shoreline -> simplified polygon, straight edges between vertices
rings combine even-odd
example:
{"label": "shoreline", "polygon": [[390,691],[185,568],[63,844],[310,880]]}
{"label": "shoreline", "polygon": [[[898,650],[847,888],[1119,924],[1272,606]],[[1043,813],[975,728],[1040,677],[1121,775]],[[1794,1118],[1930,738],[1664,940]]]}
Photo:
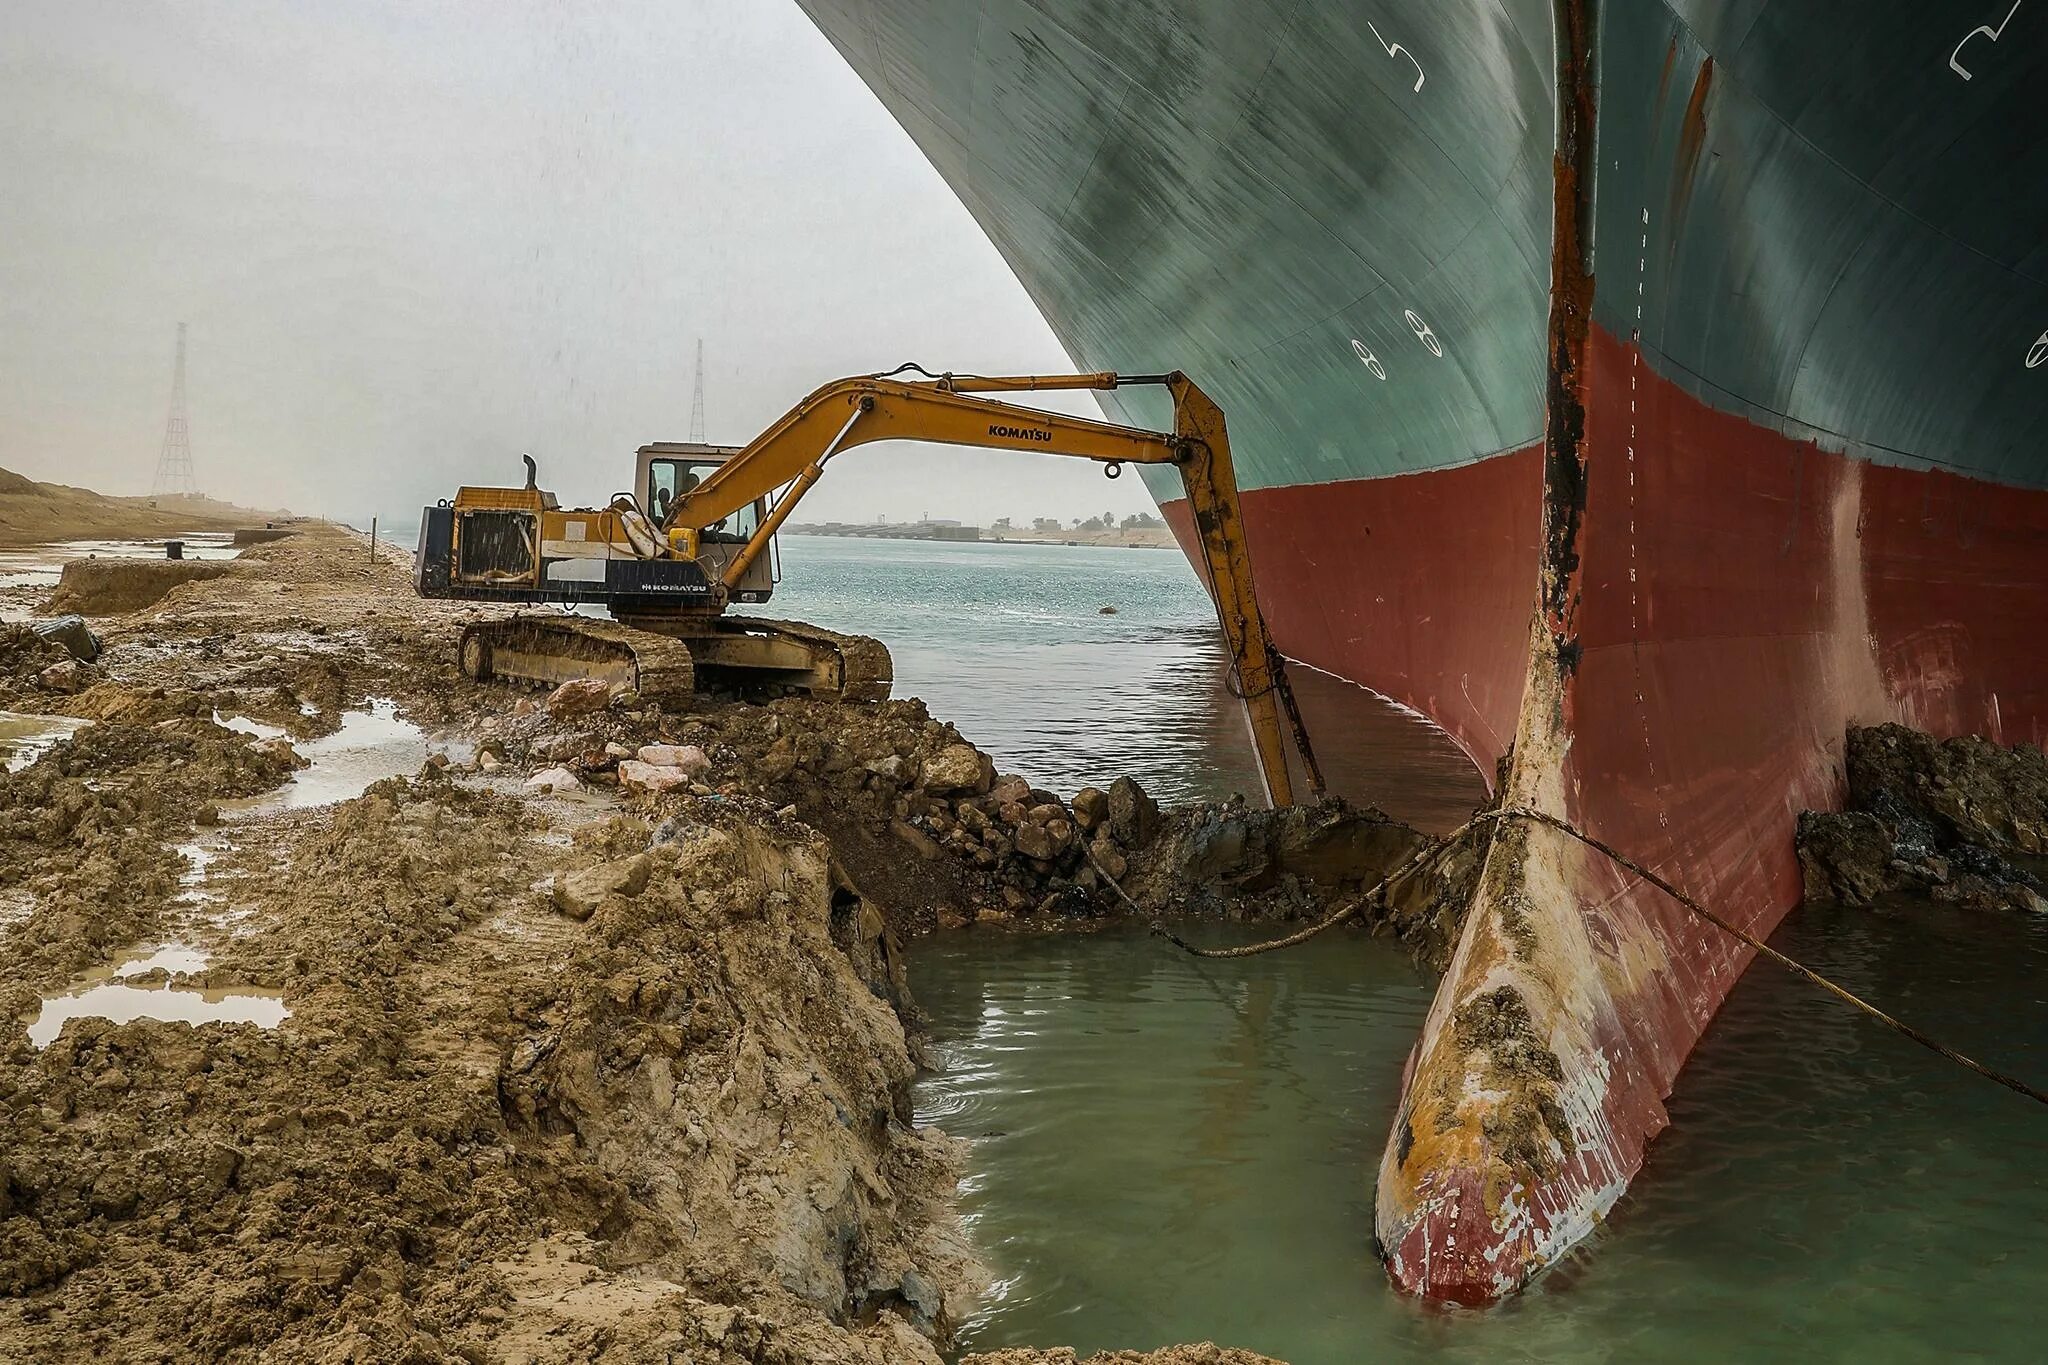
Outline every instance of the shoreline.
{"label": "shoreline", "polygon": [[[925,1046],[900,951],[903,935],[934,932],[1083,932],[1122,913],[1095,865],[1150,907],[1239,919],[1314,914],[1327,895],[1285,872],[1343,830],[1363,879],[1423,838],[1373,812],[1261,813],[1228,803],[1162,811],[1128,781],[1062,798],[1010,777],[919,702],[717,701],[674,715],[617,695],[588,710],[458,674],[453,643],[478,606],[416,597],[406,548],[333,523],[306,522],[189,581],[169,561],[130,560],[145,605],[90,620],[105,652],[86,664],[21,631],[0,666],[0,708],[88,724],[0,783],[0,1180],[0,1355],[88,1360],[112,1321],[129,1348],[180,1360],[335,1348],[576,1360],[696,1351],[701,1359],[933,1364],[987,1281],[955,1207],[964,1144],[909,1123],[908,1088]],[[1294,891],[1227,892],[1197,854],[1222,843]],[[94,1017],[85,990],[197,1012],[200,1023]],[[1429,889],[1387,931],[1447,942]],[[646,757],[680,760],[688,778],[656,791],[632,775]],[[38,1024],[53,999],[81,1017]]]}

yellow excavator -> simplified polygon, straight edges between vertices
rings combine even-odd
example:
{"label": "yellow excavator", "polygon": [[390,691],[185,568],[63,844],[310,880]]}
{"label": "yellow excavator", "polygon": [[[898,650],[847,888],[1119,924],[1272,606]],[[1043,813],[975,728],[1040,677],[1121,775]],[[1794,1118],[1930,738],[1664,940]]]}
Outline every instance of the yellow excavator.
{"label": "yellow excavator", "polygon": [[[491,602],[603,606],[611,621],[561,611],[527,612],[468,625],[460,642],[461,671],[477,681],[499,678],[546,685],[593,676],[668,705],[683,705],[700,684],[743,692],[799,692],[851,701],[885,700],[892,680],[890,657],[879,640],[726,611],[730,605],[765,603],[775,587],[775,533],[836,456],[861,444],[900,439],[1097,460],[1114,479],[1126,464],[1172,465],[1181,472],[1206,573],[1269,798],[1277,806],[1293,804],[1283,716],[1316,796],[1323,785],[1280,658],[1271,645],[1258,608],[1223,413],[1184,373],[1122,377],[1116,373],[999,377],[939,374],[909,365],[884,374],[843,379],[819,388],[745,447],[663,442],[640,448],[634,486],[599,509],[564,509],[539,484],[531,456],[523,488],[468,487],[423,513],[415,583],[423,596]],[[1110,389],[1162,385],[1173,398],[1174,429],[1160,433],[1020,406],[986,394]]]}

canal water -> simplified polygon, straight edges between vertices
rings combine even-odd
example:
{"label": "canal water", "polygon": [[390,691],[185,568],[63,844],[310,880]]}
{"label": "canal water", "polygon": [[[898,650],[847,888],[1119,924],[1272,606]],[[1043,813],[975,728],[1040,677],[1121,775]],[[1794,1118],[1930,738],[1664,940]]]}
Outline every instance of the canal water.
{"label": "canal water", "polygon": [[[1164,802],[1259,792],[1260,782],[1239,706],[1229,694],[1227,662],[1210,601],[1178,550],[1000,543],[954,543],[785,536],[779,542],[785,579],[763,612],[881,638],[892,651],[898,697],[918,697],[1009,770],[1063,794],[1128,773]],[[1331,788],[1428,830],[1453,828],[1483,798],[1484,783],[1460,750],[1433,725],[1361,689],[1305,667],[1290,673]]]}
{"label": "canal water", "polygon": [[[1396,945],[1342,933],[1240,963],[1191,960],[1139,931],[1084,936],[946,935],[912,946],[911,988],[932,1019],[937,1069],[916,1087],[917,1119],[973,1140],[963,1211],[998,1284],[963,1336],[968,1349],[1030,1344],[1133,1349],[1208,1338],[1306,1365],[1409,1361],[2040,1360],[2041,1229],[2048,1224],[2048,1116],[2035,1104],[1938,1060],[1768,964],[1749,972],[1694,1056],[1648,1165],[1609,1225],[1520,1299],[1486,1312],[1429,1309],[1391,1291],[1370,1248],[1373,1173],[1396,1105],[1399,1071],[1432,989]],[[1877,912],[1805,908],[1776,936],[1776,945],[1999,1067],[2048,1077],[2048,922],[1903,904]]]}
{"label": "canal water", "polygon": [[[933,1022],[937,1068],[915,1091],[919,1119],[973,1140],[962,1202],[998,1284],[964,1334],[966,1348],[1027,1344],[1129,1349],[1212,1338],[1306,1365],[1434,1359],[1539,1361],[2040,1359],[2041,1228],[2048,1225],[2048,1117],[2036,1105],[1941,1062],[1766,964],[1746,976],[1699,1047],[1646,1169],[1608,1226],[1518,1300],[1486,1312],[1428,1309],[1390,1291],[1370,1248],[1372,1177],[1395,1105],[1399,1071],[1432,992],[1399,946],[1340,932],[1296,950],[1235,963],[1189,960],[1142,933],[1116,930],[1084,937],[968,932],[912,945],[911,985]],[[1257,789],[1207,599],[1177,552],[1053,546],[963,545],[784,537],[785,582],[770,611],[888,640],[901,695],[918,695],[1009,768],[1064,792],[1127,771],[1167,801]],[[1778,946],[1998,1067],[2048,1077],[2048,922],[1903,902],[1874,912],[1809,907],[1787,918]],[[1478,775],[1449,742],[1419,719],[1339,681],[1296,670],[1315,736],[1336,788],[1431,829],[1453,826],[1482,796]]]}

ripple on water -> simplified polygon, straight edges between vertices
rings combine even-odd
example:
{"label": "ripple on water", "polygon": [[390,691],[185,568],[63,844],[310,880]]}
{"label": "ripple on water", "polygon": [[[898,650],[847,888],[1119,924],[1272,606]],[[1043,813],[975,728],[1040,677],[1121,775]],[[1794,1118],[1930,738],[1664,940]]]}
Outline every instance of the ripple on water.
{"label": "ripple on water", "polygon": [[[1062,793],[1129,773],[1165,803],[1261,790],[1240,705],[1233,696],[1212,604],[1184,558],[1171,551],[1047,545],[918,543],[790,536],[781,549],[788,570],[770,613],[880,637],[892,651],[898,697],[917,696],[995,758],[999,766]],[[1299,667],[1291,675],[1331,789],[1427,829],[1448,829],[1461,821],[1485,795],[1482,776],[1448,736],[1419,717],[1349,683]]]}

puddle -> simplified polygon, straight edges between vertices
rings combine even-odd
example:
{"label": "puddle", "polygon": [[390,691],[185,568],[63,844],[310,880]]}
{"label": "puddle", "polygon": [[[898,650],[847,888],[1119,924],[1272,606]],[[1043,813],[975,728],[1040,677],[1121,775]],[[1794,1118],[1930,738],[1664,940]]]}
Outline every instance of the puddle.
{"label": "puddle", "polygon": [[213,715],[214,723],[235,731],[246,734],[260,740],[280,737],[289,734],[285,728],[268,724],[241,716],[223,716],[216,711]]}
{"label": "puddle", "polygon": [[198,532],[152,540],[82,540],[0,550],[0,590],[22,587],[54,587],[59,583],[64,564],[86,558],[163,559],[165,539],[182,539],[184,558],[196,560],[232,560],[239,552],[232,544],[232,532]]}
{"label": "puddle", "polygon": [[194,973],[204,969],[210,959],[207,954],[187,944],[164,944],[152,949],[140,949],[120,955],[108,970],[113,980],[121,980],[143,975],[160,968],[170,974]]}
{"label": "puddle", "polygon": [[178,878],[181,890],[175,900],[187,904],[198,904],[220,898],[205,888],[209,868],[223,850],[219,846],[195,842],[176,846],[174,851],[185,859],[187,865]]}
{"label": "puddle", "polygon": [[[324,806],[359,797],[370,785],[388,777],[414,774],[436,749],[458,754],[459,746],[431,744],[418,727],[396,715],[395,704],[387,699],[371,699],[368,710],[348,713],[335,733],[294,745],[311,766],[298,772],[279,789],[258,796],[220,804],[223,814],[249,816]],[[256,725],[249,721],[234,728]]]}
{"label": "puddle", "polygon": [[84,974],[78,986],[65,994],[47,997],[27,1030],[30,1043],[40,1049],[56,1039],[67,1021],[79,1018],[103,1018],[119,1024],[144,1018],[195,1025],[212,1022],[241,1022],[272,1028],[290,1015],[280,991],[249,987],[199,988],[163,984],[143,986],[129,984],[129,980],[160,969],[169,973],[194,973],[206,967],[208,955],[184,944],[166,944],[122,952],[112,963]]}
{"label": "puddle", "polygon": [[7,772],[17,772],[29,766],[55,745],[91,722],[72,718],[23,714],[0,711],[0,761]]}
{"label": "puddle", "polygon": [[279,992],[259,992],[248,989],[202,990],[163,987],[145,988],[114,982],[84,989],[74,994],[46,999],[42,1009],[27,1031],[30,1043],[40,1049],[56,1039],[65,1023],[76,1018],[101,1018],[122,1024],[143,1018],[194,1025],[215,1022],[248,1023],[274,1029],[290,1014]]}

